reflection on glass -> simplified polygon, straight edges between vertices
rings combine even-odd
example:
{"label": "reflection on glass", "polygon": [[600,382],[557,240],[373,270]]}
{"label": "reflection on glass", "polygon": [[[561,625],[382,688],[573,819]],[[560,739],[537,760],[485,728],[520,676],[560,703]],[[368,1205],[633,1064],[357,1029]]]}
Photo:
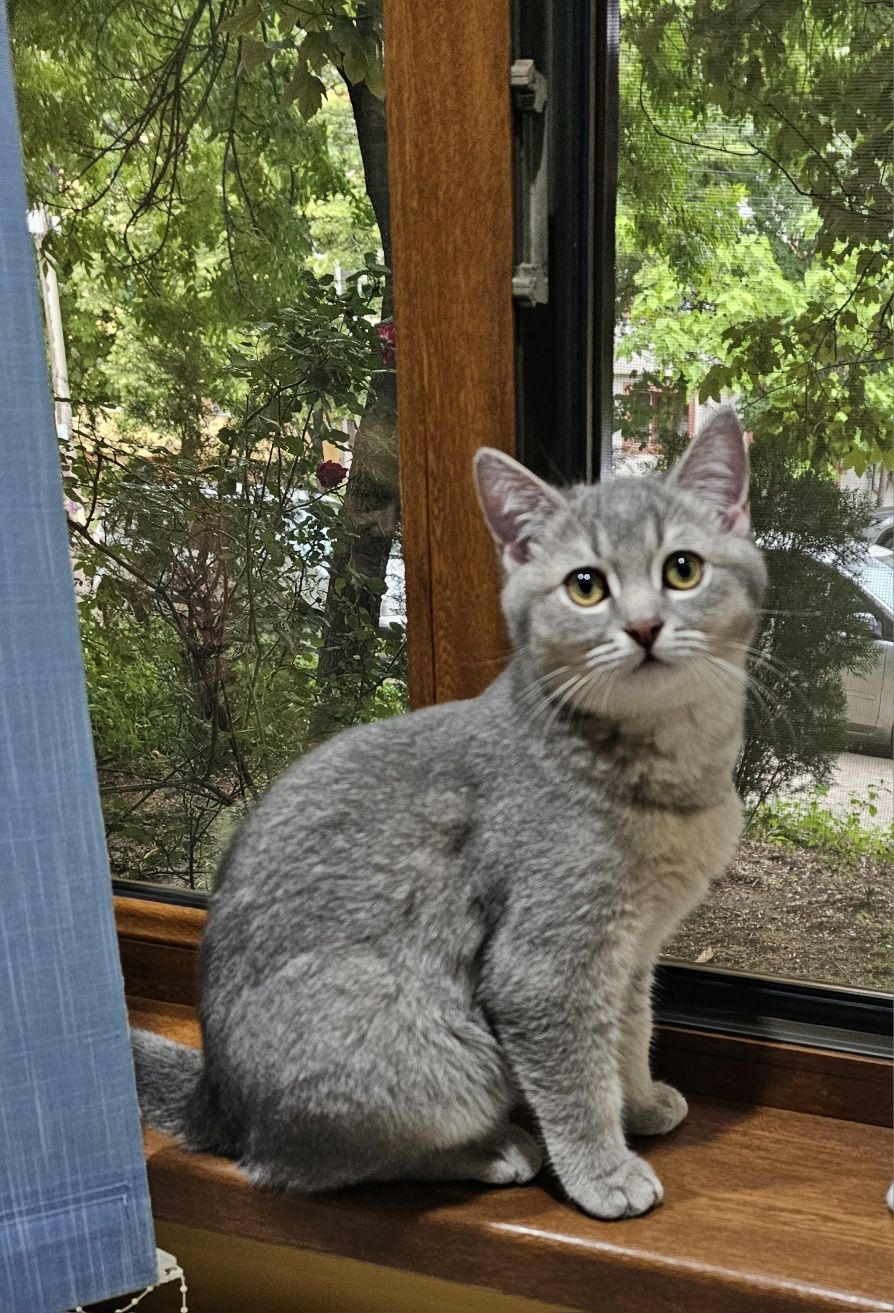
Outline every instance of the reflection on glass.
{"label": "reflection on glass", "polygon": [[891,772],[881,753],[890,753],[894,715],[894,660],[890,418],[894,410],[890,345],[889,140],[890,32],[881,8],[852,0],[748,5],[622,0],[613,468],[632,475],[671,459],[721,400],[736,405],[748,431],[753,471],[752,517],[770,567],[771,585],[754,654],[746,747],[737,773],[751,820],[740,854],[705,906],[671,944],[671,955],[718,966],[890,989]]}
{"label": "reflection on glass", "polygon": [[158,0],[127,0],[59,13],[51,3],[17,6],[13,14],[17,85],[32,204],[54,220],[39,242],[40,263],[57,271],[63,340],[49,345],[68,359],[71,429],[60,429],[90,704],[113,874],[179,887],[208,888],[222,844],[253,796],[296,755],[341,727],[406,709],[405,620],[401,561],[389,224],[380,12],[371,4],[204,6],[187,13]]}

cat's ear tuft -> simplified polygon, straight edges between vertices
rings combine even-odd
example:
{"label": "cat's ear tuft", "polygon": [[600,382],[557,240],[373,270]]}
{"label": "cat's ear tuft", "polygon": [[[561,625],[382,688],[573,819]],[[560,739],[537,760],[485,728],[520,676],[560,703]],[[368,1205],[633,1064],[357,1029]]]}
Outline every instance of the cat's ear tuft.
{"label": "cat's ear tuft", "polygon": [[747,536],[750,531],[748,504],[749,468],[743,432],[733,408],[723,407],[713,414],[689,445],[669,476],[671,483],[687,489],[712,505],[721,513],[727,531],[738,536]]}
{"label": "cat's ear tuft", "polygon": [[510,456],[494,448],[480,448],[474,457],[474,472],[477,491],[486,522],[500,550],[503,564],[507,570],[529,559],[530,547],[548,520],[567,506],[561,494],[543,482]]}

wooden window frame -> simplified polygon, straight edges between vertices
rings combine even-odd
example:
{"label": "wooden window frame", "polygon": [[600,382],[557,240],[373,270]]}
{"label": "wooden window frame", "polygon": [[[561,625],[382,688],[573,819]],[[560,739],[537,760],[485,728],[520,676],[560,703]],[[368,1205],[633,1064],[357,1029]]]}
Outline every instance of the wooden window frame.
{"label": "wooden window frame", "polygon": [[397,380],[403,534],[406,573],[411,705],[416,706],[476,695],[491,681],[506,653],[495,551],[476,503],[471,476],[472,455],[481,444],[515,453],[514,328],[512,297],[512,195],[509,88],[510,12],[507,0],[475,0],[462,6],[407,0],[385,0],[387,106],[394,262],[393,278],[398,346]]}

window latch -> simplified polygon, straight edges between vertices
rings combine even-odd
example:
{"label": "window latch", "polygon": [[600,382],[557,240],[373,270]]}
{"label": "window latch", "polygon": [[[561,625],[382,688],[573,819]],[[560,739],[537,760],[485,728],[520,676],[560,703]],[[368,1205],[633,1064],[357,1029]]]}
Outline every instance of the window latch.
{"label": "window latch", "polygon": [[515,112],[514,143],[518,200],[516,210],[516,259],[512,281],[513,297],[523,305],[532,306],[548,302],[548,163],[546,109],[547,103],[547,80],[530,59],[519,59],[512,63],[510,82]]}

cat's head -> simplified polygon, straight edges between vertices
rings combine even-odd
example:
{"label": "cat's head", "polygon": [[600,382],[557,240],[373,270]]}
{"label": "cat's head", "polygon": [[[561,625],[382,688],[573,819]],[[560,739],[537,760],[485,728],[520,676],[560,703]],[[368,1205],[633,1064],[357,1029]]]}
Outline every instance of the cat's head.
{"label": "cat's head", "polygon": [[740,694],[746,646],[752,639],[765,582],[764,564],[749,535],[747,457],[742,432],[733,410],[723,408],[712,417],[667,476],[626,477],[560,491],[542,482],[510,457],[488,447],[475,454],[475,475],[484,515],[497,544],[504,570],[503,607],[514,646],[525,651],[530,671],[544,697],[604,717],[621,720],[660,713],[698,701]]}

